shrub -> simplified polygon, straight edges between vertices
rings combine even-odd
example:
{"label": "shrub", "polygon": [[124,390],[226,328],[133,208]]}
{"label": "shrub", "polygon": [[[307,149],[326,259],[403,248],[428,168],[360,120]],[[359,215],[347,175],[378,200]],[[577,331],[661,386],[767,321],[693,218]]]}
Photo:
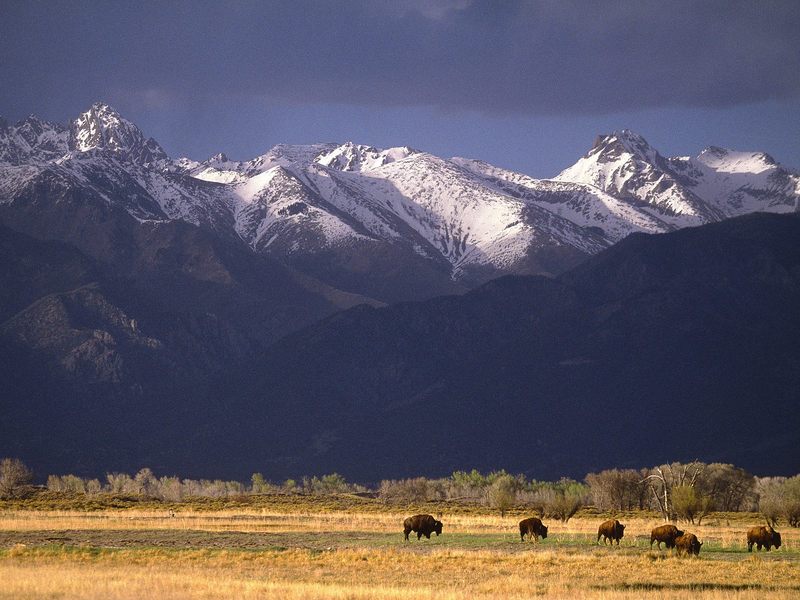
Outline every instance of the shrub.
{"label": "shrub", "polygon": [[518,483],[513,477],[507,474],[503,474],[495,479],[488,487],[487,492],[487,500],[490,506],[500,511],[501,516],[505,516],[506,511],[514,505],[517,501]]}
{"label": "shrub", "polygon": [[694,524],[697,518],[697,524],[701,523],[703,517],[707,515],[713,508],[713,503],[712,498],[699,492],[695,487],[688,485],[681,485],[673,488],[672,493],[672,497],[673,509],[678,518]]}
{"label": "shrub", "polygon": [[256,494],[260,494],[265,493],[269,491],[271,487],[260,472],[252,473],[251,480],[251,489],[252,493]]}
{"label": "shrub", "polygon": [[544,503],[543,510],[545,516],[558,519],[565,523],[577,513],[584,504],[585,491],[579,483],[574,486],[569,486],[562,489],[554,489],[550,499]]}
{"label": "shrub", "polygon": [[302,485],[304,493],[319,494],[327,494],[344,493],[351,490],[351,486],[349,486],[344,477],[335,472],[321,477],[314,476],[313,478],[304,477]]}
{"label": "shrub", "polygon": [[378,491],[378,497],[385,502],[392,502],[410,504],[442,499],[444,495],[443,487],[439,481],[431,480],[424,477],[418,477],[409,479],[397,480],[385,480],[381,481]]}

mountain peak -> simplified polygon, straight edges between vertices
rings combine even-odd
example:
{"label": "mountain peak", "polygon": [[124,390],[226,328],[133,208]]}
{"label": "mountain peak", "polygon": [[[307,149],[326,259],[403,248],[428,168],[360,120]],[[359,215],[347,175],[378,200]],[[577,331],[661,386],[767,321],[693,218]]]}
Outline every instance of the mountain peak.
{"label": "mountain peak", "polygon": [[316,158],[315,162],[330,168],[342,171],[367,171],[407,157],[417,152],[408,147],[400,147],[383,150],[370,146],[358,144],[349,141]]}
{"label": "mountain peak", "polygon": [[637,133],[627,129],[623,129],[609,134],[601,135],[597,137],[589,155],[601,155],[615,160],[623,154],[629,154],[635,157],[643,159],[649,162],[653,161],[659,153],[650,145],[644,137]]}
{"label": "mountain peak", "polygon": [[776,167],[779,165],[771,155],[761,152],[748,152],[736,151],[716,146],[709,146],[698,155],[697,161],[708,167],[720,172],[737,173],[759,173]]}
{"label": "mountain peak", "polygon": [[141,164],[148,164],[169,158],[157,142],[151,138],[145,139],[144,134],[136,125],[122,117],[117,111],[107,104],[96,101],[91,107],[71,123],[69,143],[70,150],[84,152],[94,149],[105,149],[125,159]]}

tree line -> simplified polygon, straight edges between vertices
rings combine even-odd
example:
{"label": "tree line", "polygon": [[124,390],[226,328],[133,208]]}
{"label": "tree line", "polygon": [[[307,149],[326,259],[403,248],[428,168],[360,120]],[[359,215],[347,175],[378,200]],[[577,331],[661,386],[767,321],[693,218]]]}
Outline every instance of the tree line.
{"label": "tree line", "polygon": [[[639,469],[609,469],[587,475],[582,482],[566,478],[553,482],[534,480],[520,474],[513,475],[503,470],[482,473],[476,470],[454,472],[449,477],[436,478],[420,477],[382,481],[375,487],[349,482],[337,473],[280,482],[269,481],[260,473],[254,473],[249,482],[214,480],[196,480],[170,476],[158,477],[147,467],[132,475],[124,473],[108,473],[103,480],[72,475],[50,475],[45,486],[50,491],[93,495],[106,494],[145,497],[167,502],[180,502],[195,498],[226,498],[273,493],[306,495],[357,494],[375,497],[385,503],[403,505],[445,501],[458,501],[489,506],[504,515],[510,508],[521,507],[566,522],[584,506],[593,506],[600,511],[613,512],[644,510],[657,511],[665,521],[683,520],[698,524],[711,512],[760,511],[771,525],[783,523],[800,528],[800,474],[793,477],[757,477],[731,464],[694,462],[677,462]],[[0,459],[0,498],[24,497],[35,492],[32,471],[18,458]]]}

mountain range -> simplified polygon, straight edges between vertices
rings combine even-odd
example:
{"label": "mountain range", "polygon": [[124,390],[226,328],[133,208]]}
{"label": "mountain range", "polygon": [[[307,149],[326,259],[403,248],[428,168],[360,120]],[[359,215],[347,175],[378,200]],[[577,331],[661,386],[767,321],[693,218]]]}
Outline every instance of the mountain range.
{"label": "mountain range", "polygon": [[[275,147],[248,162],[236,162],[221,153],[203,162],[170,158],[158,143],[106,105],[97,103],[67,126],[30,117],[12,126],[0,118],[0,385],[3,389],[0,454],[25,456],[38,469],[95,473],[100,469],[151,467],[191,475],[247,476],[255,469],[287,476],[335,469],[359,479],[440,471],[458,467],[513,468],[546,477],[575,473],[590,466],[633,465],[694,453],[782,470],[797,457],[793,433],[796,380],[797,214],[746,216],[753,212],[797,213],[800,177],[764,154],[709,148],[696,157],[665,158],[630,130],[599,137],[586,156],[551,180],[539,180],[467,158],[444,159],[408,147],[381,149],[349,143]],[[737,453],[721,449],[731,434],[748,436],[746,425],[762,416],[778,431],[768,439],[748,439]],[[660,449],[652,450],[644,423],[657,419],[674,423]],[[577,434],[586,442],[568,451],[559,441]],[[711,438],[700,423],[716,422]],[[598,435],[617,439],[608,449]]]}
{"label": "mountain range", "polygon": [[[539,180],[467,158],[444,159],[407,147],[381,149],[355,144],[279,145],[246,162],[231,161],[221,153],[205,161],[169,158],[159,144],[108,106],[97,103],[67,126],[44,122],[33,116],[13,126],[0,121],[0,200],[2,221],[39,237],[63,239],[88,250],[86,223],[74,223],[55,206],[44,206],[36,191],[52,185],[106,211],[119,208],[141,223],[187,222],[246,245],[254,253],[269,256],[333,287],[386,302],[420,299],[446,293],[461,292],[503,274],[558,274],[634,232],[659,233],[754,212],[793,212],[800,197],[800,177],[762,153],[744,153],[710,147],[694,158],[664,158],[640,136],[627,130],[599,137],[586,156],[551,180]],[[60,232],[49,222],[41,233],[27,215],[15,218],[35,201],[40,222],[46,221],[45,211],[60,222]]]}

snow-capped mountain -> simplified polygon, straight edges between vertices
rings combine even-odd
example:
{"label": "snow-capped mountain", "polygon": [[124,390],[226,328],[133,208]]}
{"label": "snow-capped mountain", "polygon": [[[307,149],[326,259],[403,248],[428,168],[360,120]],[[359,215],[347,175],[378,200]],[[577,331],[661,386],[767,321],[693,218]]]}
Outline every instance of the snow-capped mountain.
{"label": "snow-capped mountain", "polygon": [[0,164],[17,165],[50,161],[61,157],[68,151],[68,129],[60,124],[42,121],[37,117],[32,115],[12,126],[0,117]]}
{"label": "snow-capped mountain", "polygon": [[776,212],[790,212],[796,210],[797,199],[800,195],[800,178],[779,165],[764,153],[737,152],[715,147],[708,147],[696,157],[664,158],[639,135],[627,130],[598,137],[592,149],[574,165],[554,178],[559,181],[584,183],[594,186],[655,216],[673,228],[706,223],[757,211]]}
{"label": "snow-capped mountain", "polygon": [[140,129],[132,123],[124,119],[109,106],[97,103],[71,123],[69,145],[70,150],[85,152],[98,148],[104,149],[132,162],[145,165],[156,164],[167,159],[167,155],[157,142],[151,138],[146,139]]}
{"label": "snow-capped mountain", "polygon": [[[102,206],[120,208],[140,222],[185,221],[247,244],[253,252],[267,254],[337,287],[386,300],[409,299],[461,289],[502,273],[558,273],[634,232],[663,232],[756,211],[787,212],[797,210],[800,178],[764,154],[736,152],[710,147],[695,158],[664,158],[635,132],[623,131],[600,137],[588,154],[552,180],[539,180],[476,160],[438,157],[407,147],[382,149],[356,144],[279,145],[249,161],[233,161],[221,153],[201,162],[185,158],[171,160],[157,143],[107,105],[97,103],[66,127],[30,117],[12,127],[0,120],[0,204],[3,221],[21,226],[15,211],[26,207],[24,220],[37,218],[30,204],[57,210],[47,200],[67,196]],[[33,227],[40,237],[47,233]]]}

